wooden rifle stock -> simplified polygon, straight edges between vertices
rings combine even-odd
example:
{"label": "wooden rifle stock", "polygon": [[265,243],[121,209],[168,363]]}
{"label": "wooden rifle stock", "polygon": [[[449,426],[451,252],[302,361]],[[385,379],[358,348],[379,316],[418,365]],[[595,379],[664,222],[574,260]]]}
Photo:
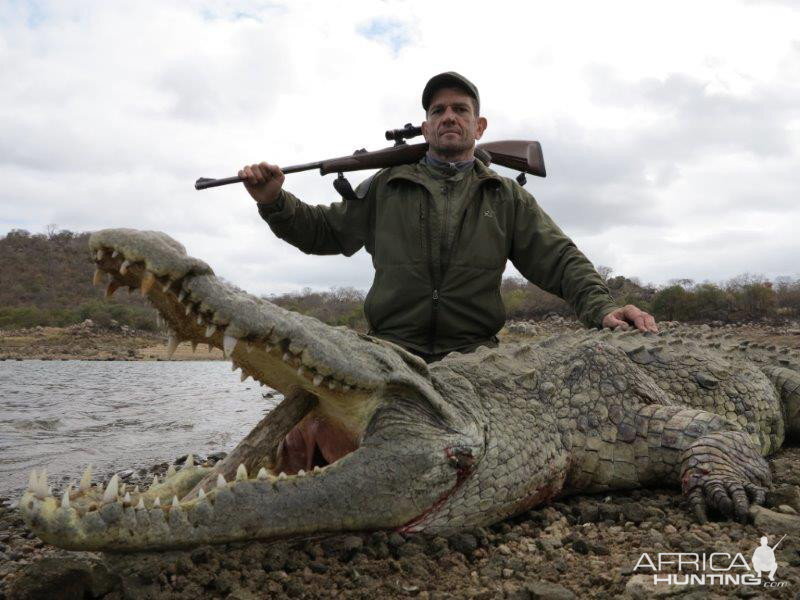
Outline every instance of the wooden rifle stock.
{"label": "wooden rifle stock", "polygon": [[[378,169],[418,162],[427,153],[428,143],[412,144],[402,143],[394,146],[375,151],[357,151],[352,155],[281,168],[283,174],[318,169],[322,175],[372,169]],[[485,143],[476,145],[475,156],[487,164],[498,164],[521,172],[522,184],[524,181],[524,172],[545,178],[546,172],[540,143],[536,141],[512,140]],[[244,181],[239,176],[220,179],[199,178],[194,187],[198,190]]]}

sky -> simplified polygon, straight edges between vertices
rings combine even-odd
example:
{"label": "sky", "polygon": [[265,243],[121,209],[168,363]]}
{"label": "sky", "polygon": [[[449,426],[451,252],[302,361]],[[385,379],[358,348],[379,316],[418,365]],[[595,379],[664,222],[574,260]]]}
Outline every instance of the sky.
{"label": "sky", "polygon": [[[367,290],[374,276],[370,258],[363,249],[353,256],[309,256],[274,237],[241,185],[195,192],[195,178],[233,176],[244,165],[264,160],[286,166],[387,146],[383,131],[425,118],[419,99],[426,80],[438,72],[458,70],[480,89],[482,113],[489,125],[483,140],[528,139],[541,141],[548,177],[528,177],[526,188],[594,263],[659,286],[677,278],[721,282],[743,273],[800,277],[800,3],[789,1],[439,2],[403,0],[337,2],[161,0],[157,1],[0,1],[0,236],[16,228],[43,234],[48,226],[80,232],[112,227],[162,230],[183,243],[190,254],[206,260],[217,274],[257,295],[348,287]],[[284,187],[312,205],[338,201],[331,177],[312,172],[288,175]],[[370,173],[351,173],[353,185]],[[506,276],[519,275],[509,264]]]}

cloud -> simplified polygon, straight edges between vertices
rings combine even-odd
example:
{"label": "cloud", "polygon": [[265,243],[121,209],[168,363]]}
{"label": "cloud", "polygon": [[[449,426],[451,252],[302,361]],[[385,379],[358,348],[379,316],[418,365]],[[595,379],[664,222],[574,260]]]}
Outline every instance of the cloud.
{"label": "cloud", "polygon": [[368,21],[359,25],[356,30],[359,34],[370,40],[373,40],[388,45],[392,50],[396,54],[404,47],[411,43],[412,36],[410,30],[409,25],[393,18],[380,17],[371,19]]}
{"label": "cloud", "polygon": [[[275,238],[258,216],[250,198],[239,186],[195,192],[195,178],[231,176],[243,165],[264,159],[285,166],[386,146],[383,131],[423,119],[419,93],[434,73],[456,69],[478,84],[489,125],[485,140],[538,139],[543,145],[548,178],[529,177],[527,188],[594,262],[646,281],[663,282],[680,277],[720,280],[744,271],[790,275],[800,244],[790,224],[800,222],[796,174],[800,139],[798,80],[800,73],[800,14],[776,3],[680,2],[662,6],[623,0],[612,8],[596,3],[514,5],[513,15],[504,5],[427,3],[416,0],[353,1],[348,3],[175,0],[121,4],[96,0],[0,3],[0,235],[16,227],[42,232],[49,223],[77,231],[119,226],[165,230],[232,282],[258,294],[337,286],[369,287],[374,273],[364,250],[352,257],[310,257]],[[313,205],[337,200],[329,178],[312,172],[289,175],[285,187]],[[353,184],[369,173],[353,173]]]}

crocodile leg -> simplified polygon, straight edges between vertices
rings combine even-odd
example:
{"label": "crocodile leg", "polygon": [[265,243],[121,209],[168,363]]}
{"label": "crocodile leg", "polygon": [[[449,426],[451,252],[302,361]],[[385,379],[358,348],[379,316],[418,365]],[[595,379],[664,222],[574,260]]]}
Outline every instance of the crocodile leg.
{"label": "crocodile leg", "polygon": [[566,491],[572,493],[637,487],[641,485],[660,485],[680,482],[698,519],[706,520],[706,507],[710,506],[727,515],[734,514],[739,520],[746,519],[749,502],[762,503],[771,477],[768,466],[750,435],[739,430],[739,426],[714,413],[670,405],[651,404],[612,415],[615,425],[575,437],[574,462],[567,482]]}

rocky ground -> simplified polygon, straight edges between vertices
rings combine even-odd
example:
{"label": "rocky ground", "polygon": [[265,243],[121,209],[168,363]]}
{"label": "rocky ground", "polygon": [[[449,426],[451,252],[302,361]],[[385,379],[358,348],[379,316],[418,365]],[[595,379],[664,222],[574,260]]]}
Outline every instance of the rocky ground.
{"label": "rocky ground", "polygon": [[[170,598],[195,600],[199,598],[250,599],[268,597],[313,598],[495,598],[534,599],[679,597],[684,598],[800,598],[800,463],[800,447],[789,447],[770,461],[777,484],[766,502],[773,510],[760,510],[753,515],[755,523],[744,525],[724,520],[696,525],[677,490],[647,490],[568,498],[490,527],[461,532],[448,537],[403,536],[389,532],[348,535],[273,544],[252,543],[200,548],[187,552],[116,556],[62,551],[43,543],[26,529],[15,509],[0,508],[0,599],[57,598]],[[658,552],[741,553],[749,561],[761,535],[768,534],[772,545],[785,533],[789,534],[775,552],[779,567],[775,578],[783,587],[769,589],[744,585],[679,587],[653,583],[652,571],[634,568],[643,552],[655,558]],[[169,466],[165,463],[126,474],[128,484],[144,483]]]}
{"label": "rocky ground", "polygon": [[[10,497],[0,499],[0,600],[39,598],[188,598],[248,599],[270,597],[311,598],[498,598],[531,599],[680,597],[685,598],[800,598],[800,447],[788,446],[770,459],[775,485],[767,500],[768,509],[754,509],[747,525],[719,519],[703,526],[695,523],[677,489],[640,490],[566,498],[490,527],[461,532],[448,537],[403,536],[388,531],[267,544],[255,543],[199,548],[192,551],[141,555],[110,555],[68,552],[44,544],[26,529]],[[786,537],[775,552],[778,564],[775,587],[740,585],[687,586],[653,585],[652,571],[634,568],[644,552],[655,559],[658,553],[741,553],[748,562],[762,535],[767,535],[772,546],[786,533]],[[747,326],[738,328],[736,333],[761,341],[780,338],[783,345],[800,348],[800,330],[790,327]],[[552,319],[542,324],[525,324],[519,332],[510,327],[508,337],[551,333],[573,325]],[[168,468],[167,462],[124,475],[129,484],[144,483]]]}

